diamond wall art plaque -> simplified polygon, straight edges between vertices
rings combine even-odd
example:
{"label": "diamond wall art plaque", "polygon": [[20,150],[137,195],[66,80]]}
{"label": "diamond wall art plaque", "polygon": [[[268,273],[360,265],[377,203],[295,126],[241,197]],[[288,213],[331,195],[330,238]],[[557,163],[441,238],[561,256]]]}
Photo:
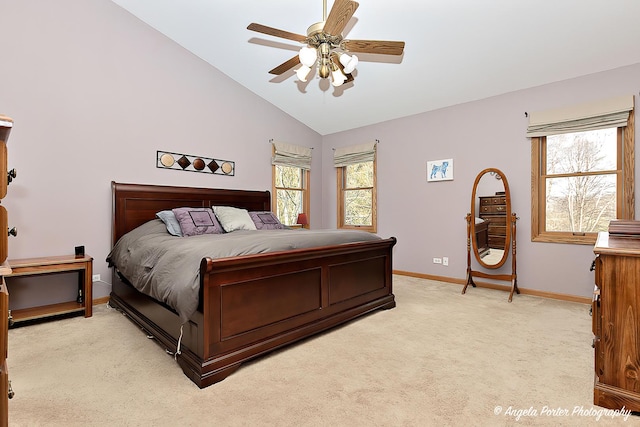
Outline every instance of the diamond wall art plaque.
{"label": "diamond wall art plaque", "polygon": [[192,155],[161,151],[157,151],[157,155],[156,164],[158,168],[188,171],[231,176],[235,176],[235,162],[231,161]]}

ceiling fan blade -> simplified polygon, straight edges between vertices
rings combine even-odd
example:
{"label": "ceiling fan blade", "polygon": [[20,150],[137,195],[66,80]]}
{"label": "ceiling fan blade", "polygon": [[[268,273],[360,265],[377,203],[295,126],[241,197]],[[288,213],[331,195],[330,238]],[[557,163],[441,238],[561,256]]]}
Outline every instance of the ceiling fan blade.
{"label": "ceiling fan blade", "polygon": [[389,55],[402,55],[404,50],[405,42],[401,41],[386,41],[364,40],[344,40],[342,43],[343,48],[349,52],[360,53],[382,54]]}
{"label": "ceiling fan blade", "polygon": [[268,72],[271,74],[278,75],[280,75],[286,72],[300,63],[299,57],[300,56],[296,55]]}
{"label": "ceiling fan blade", "polygon": [[333,36],[339,36],[342,32],[360,4],[352,0],[336,0],[333,5],[324,25],[323,32],[324,32]]}
{"label": "ceiling fan blade", "polygon": [[302,43],[306,43],[307,37],[299,34],[297,34],[282,30],[255,23],[251,23],[247,28],[249,30],[286,39],[297,41]]}

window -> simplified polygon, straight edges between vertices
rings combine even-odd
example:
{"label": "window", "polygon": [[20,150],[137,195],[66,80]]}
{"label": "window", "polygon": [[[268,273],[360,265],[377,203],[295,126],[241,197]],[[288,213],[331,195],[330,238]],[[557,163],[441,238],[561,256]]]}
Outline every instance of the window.
{"label": "window", "polygon": [[[367,147],[365,157],[359,155],[353,156],[353,152],[349,153],[350,158],[346,160],[339,160],[344,151],[336,149],[335,158],[335,163],[337,167],[338,199],[338,228],[360,229],[372,232],[377,232],[376,178],[375,144],[364,144]],[[363,145],[351,148],[361,149]]]}
{"label": "window", "polygon": [[309,190],[312,149],[280,142],[273,142],[272,173],[272,210],[283,224],[289,226],[296,226],[299,213],[306,213],[309,220],[310,196]]}
{"label": "window", "polygon": [[596,126],[592,129],[563,132],[555,128],[545,131],[548,135],[532,136],[532,241],[570,243],[593,244],[599,231],[606,231],[611,219],[634,219],[634,121],[633,110],[624,112],[624,122],[610,127]]}
{"label": "window", "polygon": [[272,209],[282,224],[290,226],[296,225],[298,214],[305,212],[309,213],[309,197],[308,184],[310,175],[310,171],[297,167],[273,165],[273,188]]}

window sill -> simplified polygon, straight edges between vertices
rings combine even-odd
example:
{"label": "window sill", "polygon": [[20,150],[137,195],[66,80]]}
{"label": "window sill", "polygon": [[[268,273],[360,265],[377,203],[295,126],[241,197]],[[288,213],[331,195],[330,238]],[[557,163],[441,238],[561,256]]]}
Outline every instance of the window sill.
{"label": "window sill", "polygon": [[377,231],[375,227],[367,226],[344,226],[344,225],[339,227],[340,229],[351,230],[355,230],[366,231],[372,233],[376,233]]}
{"label": "window sill", "polygon": [[583,235],[574,235],[571,233],[541,233],[537,235],[532,235],[531,242],[558,243],[571,244],[594,245],[597,238],[597,233],[586,233]]}

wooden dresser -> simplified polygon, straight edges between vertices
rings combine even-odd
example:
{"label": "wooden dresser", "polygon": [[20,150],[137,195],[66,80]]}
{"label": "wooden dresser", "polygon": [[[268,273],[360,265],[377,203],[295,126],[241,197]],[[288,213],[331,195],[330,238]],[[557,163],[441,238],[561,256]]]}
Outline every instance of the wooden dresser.
{"label": "wooden dresser", "polygon": [[[0,394],[0,427],[4,427],[8,425],[8,402],[10,390],[10,386],[6,361],[8,353],[8,328],[9,324],[8,295],[7,288],[3,278],[0,282]],[[7,271],[11,271],[5,262],[0,268],[0,274],[4,275]]]}
{"label": "wooden dresser", "polygon": [[[6,360],[8,352],[9,303],[9,297],[5,281],[4,276],[12,272],[7,262],[8,246],[8,233],[7,212],[5,208],[0,205],[0,427],[4,427],[8,425],[8,400],[12,395]],[[15,173],[10,174],[7,170],[7,141],[14,122],[8,117],[0,115],[0,200],[6,196],[8,183],[15,175]]]}
{"label": "wooden dresser", "polygon": [[493,196],[483,196],[479,197],[480,204],[479,217],[489,222],[488,229],[488,248],[505,249],[506,229],[507,224],[506,211],[506,198],[504,194],[497,194]]}
{"label": "wooden dresser", "polygon": [[[600,232],[594,247],[595,259],[595,285],[592,307],[592,326],[594,337],[595,363],[594,404],[606,408],[640,411],[640,235],[635,237],[620,237],[608,232]],[[637,228],[640,232],[640,220]]]}

